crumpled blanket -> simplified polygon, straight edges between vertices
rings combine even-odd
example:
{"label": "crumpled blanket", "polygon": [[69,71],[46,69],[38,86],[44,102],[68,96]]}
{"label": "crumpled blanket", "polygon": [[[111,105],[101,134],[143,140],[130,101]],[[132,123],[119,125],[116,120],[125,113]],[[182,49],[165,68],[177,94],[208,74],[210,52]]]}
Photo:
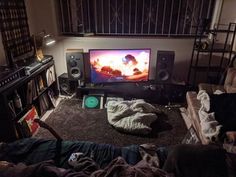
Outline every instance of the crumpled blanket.
{"label": "crumpled blanket", "polygon": [[168,177],[166,173],[162,170],[158,168],[151,166],[143,160],[132,166],[132,165],[127,164],[125,160],[121,157],[118,157],[112,161],[108,166],[103,169],[98,169],[92,168],[96,171],[90,171],[82,169],[78,171],[67,169],[59,168],[53,165],[53,161],[47,161],[41,162],[37,164],[27,166],[26,164],[20,163],[16,165],[11,163],[3,167],[2,168],[0,164],[0,176],[3,177],[101,177],[108,176],[113,177],[111,176],[128,177],[144,177],[142,176],[149,177]]}
{"label": "crumpled blanket", "polygon": [[32,165],[30,165],[28,166],[23,163],[19,163],[15,165],[16,164],[10,163],[7,165],[3,166],[1,165],[2,161],[0,164],[0,176],[3,177],[85,177],[89,176],[87,175],[81,171],[82,172],[77,172],[75,173],[74,171],[56,167],[54,164],[55,163],[51,160],[47,161],[45,161]]}
{"label": "crumpled blanket", "polygon": [[[205,90],[201,90],[198,92],[197,99],[201,101],[201,106],[198,113],[199,114],[201,129],[204,136],[210,141],[216,140],[218,137],[218,135],[222,126],[216,121],[214,112],[209,112],[210,110],[210,98],[208,94]],[[220,94],[224,92],[218,91],[217,91],[213,94]]]}
{"label": "crumpled blanket", "polygon": [[119,157],[115,159],[104,169],[100,170],[99,170],[93,173],[91,176],[96,177],[114,176],[115,177],[139,177],[168,177],[167,173],[160,169],[149,165],[143,160],[142,160],[136,164],[137,165],[132,166],[126,163],[123,158]]}
{"label": "crumpled blanket", "polygon": [[141,99],[136,99],[138,100],[124,101],[109,101],[107,104],[107,112],[108,122],[115,128],[120,131],[122,131],[135,134],[146,134],[150,133],[152,129],[151,128],[150,126],[152,122],[153,122],[157,119],[157,115],[154,113],[158,111],[157,110],[154,106],[148,103]]}

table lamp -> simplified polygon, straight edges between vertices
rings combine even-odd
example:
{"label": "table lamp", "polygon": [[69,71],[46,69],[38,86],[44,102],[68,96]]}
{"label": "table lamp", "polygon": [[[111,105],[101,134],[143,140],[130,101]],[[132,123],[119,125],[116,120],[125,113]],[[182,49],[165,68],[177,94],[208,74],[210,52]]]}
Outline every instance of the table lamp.
{"label": "table lamp", "polygon": [[33,35],[33,39],[35,51],[35,54],[38,61],[41,62],[45,59],[45,55],[44,57],[42,48],[45,46],[49,46],[55,43],[56,42],[54,38],[49,34],[47,34],[43,29],[43,31],[35,35]]}

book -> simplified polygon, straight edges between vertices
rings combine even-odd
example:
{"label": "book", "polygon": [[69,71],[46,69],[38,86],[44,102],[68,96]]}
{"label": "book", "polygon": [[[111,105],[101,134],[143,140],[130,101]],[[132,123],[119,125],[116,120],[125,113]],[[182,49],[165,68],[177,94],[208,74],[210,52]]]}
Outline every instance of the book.
{"label": "book", "polygon": [[35,81],[31,80],[27,83],[27,91],[26,98],[27,104],[31,104],[33,99],[32,95],[33,96],[32,94],[34,93],[32,93],[33,91],[33,82]]}
{"label": "book", "polygon": [[35,80],[32,80],[32,98],[34,101],[37,97],[38,96],[37,92],[36,83],[35,85]]}
{"label": "book", "polygon": [[55,75],[54,65],[53,67],[52,65],[48,70],[47,68],[46,75],[47,86],[49,86],[56,80]]}
{"label": "book", "polygon": [[39,118],[36,108],[34,106],[19,120],[18,121],[19,126],[20,124],[21,133],[22,133],[24,137],[29,137],[37,132],[37,131],[39,127],[38,123],[34,122],[35,119]]}
{"label": "book", "polygon": [[45,88],[44,82],[42,77],[40,74],[36,79],[36,84],[37,92],[38,94],[44,90]]}
{"label": "book", "polygon": [[40,114],[41,115],[47,111],[51,105],[50,103],[49,96],[48,97],[47,93],[42,94],[39,98],[39,102]]}
{"label": "book", "polygon": [[8,105],[10,109],[12,116],[15,117],[16,115],[16,113],[14,105],[13,100],[9,100]]}
{"label": "book", "polygon": [[50,104],[48,96],[45,92],[43,95],[43,99],[45,106],[45,108],[47,111],[50,106]]}
{"label": "book", "polygon": [[56,100],[55,95],[52,89],[49,89],[48,91],[48,95],[51,102],[54,108],[56,107]]}
{"label": "book", "polygon": [[44,113],[46,109],[46,105],[45,104],[42,96],[40,96],[39,99],[39,114],[42,115],[44,114],[42,113]]}

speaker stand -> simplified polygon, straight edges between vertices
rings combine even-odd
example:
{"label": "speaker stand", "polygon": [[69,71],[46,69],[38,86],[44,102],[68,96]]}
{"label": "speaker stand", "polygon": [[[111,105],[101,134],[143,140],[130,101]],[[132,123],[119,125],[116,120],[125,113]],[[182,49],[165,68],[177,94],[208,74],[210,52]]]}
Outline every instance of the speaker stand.
{"label": "speaker stand", "polygon": [[85,87],[85,82],[82,80],[78,80],[78,86],[81,87]]}

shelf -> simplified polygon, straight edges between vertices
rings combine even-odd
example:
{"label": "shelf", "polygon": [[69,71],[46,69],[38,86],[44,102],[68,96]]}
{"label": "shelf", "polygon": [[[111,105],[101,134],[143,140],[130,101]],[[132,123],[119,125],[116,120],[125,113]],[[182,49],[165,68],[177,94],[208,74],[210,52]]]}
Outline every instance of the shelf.
{"label": "shelf", "polygon": [[195,48],[195,51],[205,53],[212,53],[210,52],[215,53],[228,53],[233,52],[231,50],[217,49],[204,49],[206,50],[202,49],[199,49]]}
{"label": "shelf", "polygon": [[235,32],[236,24],[236,23],[232,23],[232,22],[227,25],[225,24],[217,24],[219,25],[214,27],[216,28],[213,29],[209,29],[205,31],[207,32],[222,33],[227,33],[225,34],[233,33]]}
{"label": "shelf", "polygon": [[15,89],[17,87],[19,87],[30,80],[31,79],[35,77],[47,69],[52,66],[54,66],[54,60],[51,61],[43,65],[38,69],[31,74],[32,75],[26,76],[25,76],[21,78],[20,79],[13,82],[5,87],[4,86],[4,90],[1,90],[1,92],[5,91],[6,89],[7,91],[8,92]]}
{"label": "shelf", "polygon": [[[231,60],[233,55],[235,55],[234,51],[231,49],[234,44],[235,37],[236,31],[236,23],[230,23],[227,25],[218,24],[215,29],[211,29],[203,31],[200,25],[195,29],[197,29],[194,40],[194,44],[188,74],[188,85],[195,87],[202,82],[206,82],[211,83],[211,80],[204,80],[212,74],[216,75],[217,80],[223,73],[227,67]],[[221,33],[218,39],[221,39],[217,41],[218,33]],[[213,36],[210,41],[210,37],[211,33]]]}
{"label": "shelf", "polygon": [[220,67],[214,66],[209,67],[207,66],[194,66],[190,69],[193,69],[200,72],[207,72],[205,71],[214,72],[221,72],[225,70],[225,69]]}
{"label": "shelf", "polygon": [[[196,47],[195,46],[194,50],[199,52],[203,52],[207,53],[205,52],[211,53],[209,52],[216,53],[221,53],[225,52],[223,53],[228,53],[232,52],[231,47],[231,45],[227,44],[226,47],[224,46],[226,44],[218,43],[214,43],[213,46],[213,48],[211,44],[210,46],[209,44],[208,49],[202,49],[199,47],[200,48]],[[223,48],[225,47],[225,49]]]}
{"label": "shelf", "polygon": [[[1,117],[5,117],[0,126],[0,141],[11,141],[16,140],[20,138],[26,138],[22,133],[25,129],[24,128],[25,126],[18,121],[24,119],[26,115],[32,107],[35,107],[39,116],[43,116],[44,113],[50,109],[52,105],[51,98],[48,93],[49,89],[56,98],[59,92],[58,91],[56,76],[54,62],[53,60],[43,65],[31,74],[18,79],[2,88],[3,88],[0,93],[0,100],[1,106],[0,113]],[[13,96],[14,90],[17,90],[21,99],[23,109],[18,111],[15,106],[13,102]],[[50,76],[50,80],[48,73],[54,73]],[[39,88],[41,89],[39,93]]]}
{"label": "shelf", "polygon": [[234,30],[220,29],[216,30],[218,29],[214,29],[210,30],[206,30],[206,32],[213,33],[233,33],[234,31]]}

